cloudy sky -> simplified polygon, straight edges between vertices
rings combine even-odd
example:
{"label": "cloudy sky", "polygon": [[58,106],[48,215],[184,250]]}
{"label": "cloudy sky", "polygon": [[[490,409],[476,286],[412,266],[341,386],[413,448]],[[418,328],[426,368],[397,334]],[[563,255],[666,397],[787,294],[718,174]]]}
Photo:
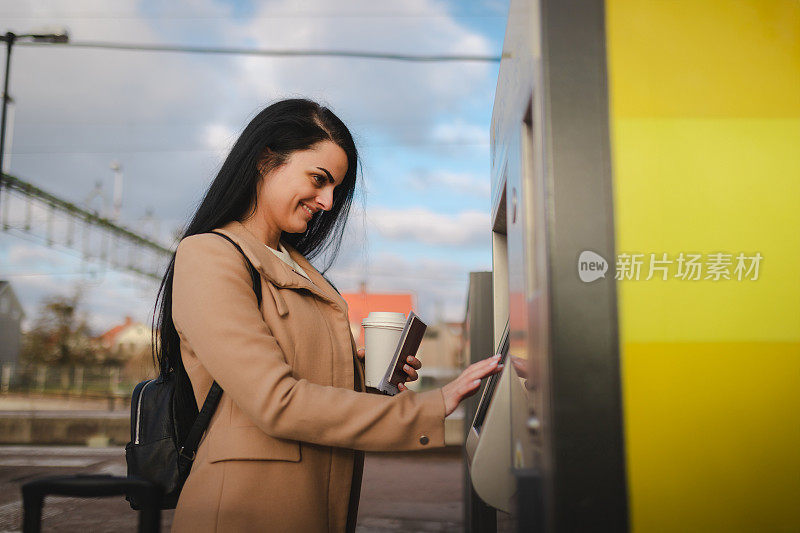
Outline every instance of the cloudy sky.
{"label": "cloudy sky", "polygon": [[[362,179],[343,252],[329,275],[342,292],[356,290],[363,280],[372,291],[413,292],[423,319],[463,319],[468,271],[491,269],[489,218],[489,125],[499,64],[488,62],[417,63],[345,58],[275,58],[16,46],[13,55],[10,94],[16,99],[9,172],[71,202],[85,204],[99,181],[109,197],[113,188],[112,160],[121,163],[125,179],[120,224],[134,228],[157,228],[165,237],[186,223],[238,133],[261,108],[278,98],[308,96],[330,106],[352,129],[362,156]],[[160,2],[154,0],[36,1],[0,0],[0,31],[28,32],[54,26],[67,28],[73,41],[287,49],[340,50],[419,54],[500,55],[506,21],[507,0],[405,0],[396,2],[308,0],[243,1],[199,0]],[[120,322],[126,314],[149,323],[157,287],[155,282],[81,260],[80,254],[51,248],[18,231],[0,233],[0,277],[10,280],[31,319],[43,297],[82,289],[91,324],[97,331]],[[159,223],[142,221],[147,210],[152,210]],[[95,197],[90,204],[98,210],[103,202]]]}

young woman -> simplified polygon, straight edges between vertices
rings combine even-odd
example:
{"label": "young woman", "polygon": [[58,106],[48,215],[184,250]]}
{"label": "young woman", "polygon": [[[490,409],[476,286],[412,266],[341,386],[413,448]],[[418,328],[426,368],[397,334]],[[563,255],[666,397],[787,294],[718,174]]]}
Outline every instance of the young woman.
{"label": "young woman", "polygon": [[[180,433],[184,432],[215,379],[225,391],[200,447],[174,514],[173,531],[198,533],[206,531],[248,531],[335,532],[355,529],[364,451],[420,450],[444,445],[444,419],[466,397],[476,392],[481,378],[501,370],[495,357],[476,363],[443,388],[417,394],[405,389],[395,397],[364,393],[363,351],[357,350],[350,331],[345,300],[307,260],[327,250],[332,261],[338,251],[355,186],[358,160],[356,148],[347,127],[329,110],[305,99],[279,101],[260,112],[239,137],[192,219],[163,280],[159,293],[158,326],[161,341],[156,351],[162,370],[173,369],[178,375]],[[262,302],[259,308],[246,262],[230,241],[210,231],[215,230],[235,241],[260,274]],[[405,368],[410,380],[416,379],[421,362],[410,356]]]}

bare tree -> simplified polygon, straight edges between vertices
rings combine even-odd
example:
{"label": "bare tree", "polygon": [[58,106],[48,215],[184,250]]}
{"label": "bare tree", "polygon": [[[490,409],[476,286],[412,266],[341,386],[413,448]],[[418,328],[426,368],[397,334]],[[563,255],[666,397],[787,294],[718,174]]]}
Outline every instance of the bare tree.
{"label": "bare tree", "polygon": [[30,331],[25,334],[23,343],[22,358],[26,361],[32,363],[65,366],[98,364],[104,360],[103,351],[93,340],[85,315],[81,310],[83,295],[81,288],[77,287],[71,296],[53,296],[43,301]]}

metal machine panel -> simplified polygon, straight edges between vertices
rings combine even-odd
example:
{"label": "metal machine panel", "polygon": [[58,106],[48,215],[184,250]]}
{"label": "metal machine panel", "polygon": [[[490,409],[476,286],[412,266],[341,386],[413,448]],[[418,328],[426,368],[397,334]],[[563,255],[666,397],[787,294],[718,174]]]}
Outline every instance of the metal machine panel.
{"label": "metal machine panel", "polygon": [[[466,450],[470,468],[470,476],[476,493],[489,505],[507,513],[511,512],[516,485],[512,467],[512,457],[509,452],[511,444],[510,411],[512,403],[525,403],[525,393],[511,365],[506,364],[502,372],[490,377],[485,387],[467,435]],[[501,361],[507,362],[509,357],[509,331],[506,325],[498,350],[501,355]]]}
{"label": "metal machine panel", "polygon": [[[495,291],[507,290],[507,296],[495,296],[495,306],[507,305],[510,359],[506,369],[523,393],[521,401],[509,394],[509,454],[513,470],[541,477],[536,490],[525,490],[520,497],[536,495],[540,502],[518,502],[518,506],[539,510],[539,517],[512,508],[512,514],[531,523],[518,523],[519,530],[576,531],[625,531],[627,527],[627,501],[622,434],[619,361],[616,315],[616,286],[612,275],[586,284],[578,276],[578,259],[583,249],[614,258],[613,221],[604,38],[603,2],[577,2],[569,0],[512,0],[492,119],[492,185],[495,271]],[[505,205],[505,225],[496,220]],[[504,309],[495,309],[495,316],[502,316]]]}

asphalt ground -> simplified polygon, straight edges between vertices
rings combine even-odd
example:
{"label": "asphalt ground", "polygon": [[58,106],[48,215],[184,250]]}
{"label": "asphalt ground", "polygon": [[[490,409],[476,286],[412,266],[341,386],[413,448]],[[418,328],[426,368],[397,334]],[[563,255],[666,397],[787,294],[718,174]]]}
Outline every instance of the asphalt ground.
{"label": "asphalt ground", "polygon": [[[462,452],[459,446],[442,450],[400,454],[368,454],[365,463],[357,532],[462,532]],[[80,447],[0,446],[0,532],[20,531],[22,514],[20,485],[42,476],[69,474],[100,474],[125,475],[124,451],[121,447],[94,448]],[[91,499],[47,497],[43,511],[43,531],[72,532],[76,531],[109,532],[135,531],[138,515],[122,497]],[[164,511],[162,517],[162,531],[169,531],[173,511]]]}

